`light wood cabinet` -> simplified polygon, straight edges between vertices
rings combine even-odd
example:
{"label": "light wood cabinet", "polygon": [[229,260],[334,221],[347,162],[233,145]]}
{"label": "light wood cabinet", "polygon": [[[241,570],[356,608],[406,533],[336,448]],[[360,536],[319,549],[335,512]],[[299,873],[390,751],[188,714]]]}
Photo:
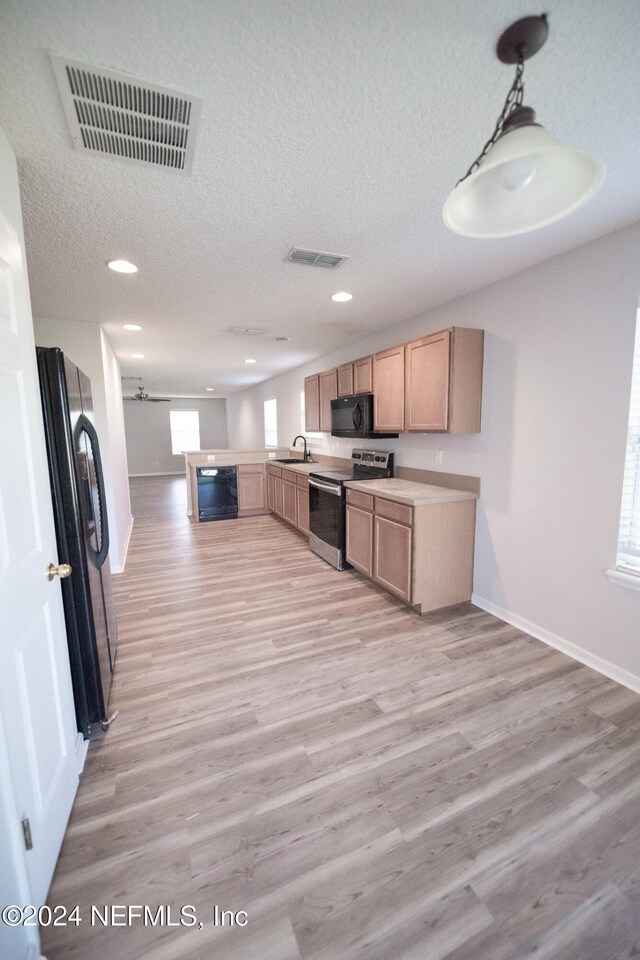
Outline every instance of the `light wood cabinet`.
{"label": "light wood cabinet", "polygon": [[352,396],[356,391],[354,389],[354,363],[347,363],[337,367],[337,393],[338,397]]}
{"label": "light wood cabinet", "polygon": [[307,476],[298,473],[296,480],[297,516],[297,527],[302,533],[309,534],[309,481]]}
{"label": "light wood cabinet", "polygon": [[374,429],[380,432],[396,432],[405,431],[404,418],[405,390],[404,386],[405,368],[405,349],[404,344],[373,355]]}
{"label": "light wood cabinet", "polygon": [[422,613],[470,600],[472,594],[476,499],[423,504],[414,507],[348,489],[346,508],[346,558],[354,567]]}
{"label": "light wood cabinet", "polygon": [[265,478],[265,468],[263,464],[238,464],[237,469],[238,509],[240,516],[247,516],[264,512],[267,506],[266,501]]}
{"label": "light wood cabinet", "polygon": [[369,393],[373,393],[373,358],[369,356],[353,362],[353,394]]}
{"label": "light wood cabinet", "polygon": [[267,465],[266,470],[267,500],[268,506],[271,511],[304,534],[308,535],[309,529],[309,507],[308,476],[295,470]]}
{"label": "light wood cabinet", "polygon": [[346,510],[346,559],[356,569],[371,578],[373,573],[373,498],[361,494],[362,500],[350,490]]}
{"label": "light wood cabinet", "polygon": [[333,369],[319,374],[320,419],[319,431],[331,432],[331,400],[337,399],[337,369]]}
{"label": "light wood cabinet", "polygon": [[297,494],[296,475],[292,471],[282,470],[282,518],[294,526],[297,526]]}
{"label": "light wood cabinet", "polygon": [[405,346],[405,431],[445,431],[451,433],[471,433],[480,431],[484,331],[476,329],[454,327],[411,342]]}
{"label": "light wood cabinet", "polygon": [[449,398],[449,370],[450,332],[448,330],[407,344],[405,360],[405,421],[407,430],[442,431],[447,429]]}
{"label": "light wood cabinet", "polygon": [[305,378],[304,383],[305,409],[305,430],[311,432],[318,432],[320,429],[320,406],[319,375],[316,374]]}
{"label": "light wood cabinet", "polygon": [[452,327],[403,344],[305,379],[306,429],[310,430],[331,431],[331,398],[372,392],[374,396],[374,430],[380,433],[422,432],[473,433],[480,432],[482,389],[484,330],[470,328]]}
{"label": "light wood cabinet", "polygon": [[373,580],[407,602],[412,602],[412,526],[400,523],[375,514],[374,525]]}
{"label": "light wood cabinet", "polygon": [[278,516],[282,516],[282,469],[267,463],[266,468],[267,494],[267,500],[268,508]]}

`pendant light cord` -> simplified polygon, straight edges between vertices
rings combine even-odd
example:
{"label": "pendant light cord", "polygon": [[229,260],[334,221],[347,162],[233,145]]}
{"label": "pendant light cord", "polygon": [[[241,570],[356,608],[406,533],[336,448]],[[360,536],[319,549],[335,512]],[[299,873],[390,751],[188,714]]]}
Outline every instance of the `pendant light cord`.
{"label": "pendant light cord", "polygon": [[505,123],[512,112],[523,104],[524,84],[523,78],[524,68],[524,60],[521,54],[517,63],[515,78],[509,90],[500,115],[497,120],[495,128],[491,138],[487,141],[478,157],[474,161],[464,176],[459,180],[457,185],[461,183],[477,170],[493,146],[502,134]]}

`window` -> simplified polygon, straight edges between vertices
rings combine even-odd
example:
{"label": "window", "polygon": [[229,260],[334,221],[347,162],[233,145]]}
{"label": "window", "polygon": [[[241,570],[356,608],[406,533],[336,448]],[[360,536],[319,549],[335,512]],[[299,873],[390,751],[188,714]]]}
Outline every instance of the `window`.
{"label": "window", "polygon": [[172,453],[177,455],[190,450],[200,450],[199,413],[195,410],[171,410],[170,415],[170,422]]}
{"label": "window", "polygon": [[640,311],[636,327],[628,434],[623,485],[617,565],[618,570],[640,577]]}
{"label": "window", "polygon": [[265,442],[265,447],[277,447],[277,401],[275,397],[264,401],[264,420]]}

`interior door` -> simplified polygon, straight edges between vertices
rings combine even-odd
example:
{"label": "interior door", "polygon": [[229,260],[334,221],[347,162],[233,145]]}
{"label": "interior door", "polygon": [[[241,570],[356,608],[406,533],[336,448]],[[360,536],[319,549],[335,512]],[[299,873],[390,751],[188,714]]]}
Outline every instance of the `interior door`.
{"label": "interior door", "polygon": [[[16,888],[9,903],[44,903],[78,783],[77,736],[61,593],[58,578],[48,581],[45,574],[50,561],[56,566],[66,559],[57,555],[26,271],[16,164],[10,145],[0,129],[0,406],[3,423],[3,454],[0,464],[0,653],[0,790],[2,794],[0,805],[0,849],[12,859],[3,862],[2,871]],[[0,926],[0,956],[32,957],[37,941],[37,929]],[[32,849],[23,836],[22,821],[28,821]]]}

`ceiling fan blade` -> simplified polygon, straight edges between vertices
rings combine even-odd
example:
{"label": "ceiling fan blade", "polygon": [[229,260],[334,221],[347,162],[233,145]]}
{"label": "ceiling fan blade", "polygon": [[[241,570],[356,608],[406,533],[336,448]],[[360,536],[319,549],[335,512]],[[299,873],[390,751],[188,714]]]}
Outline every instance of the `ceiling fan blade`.
{"label": "ceiling fan blade", "polygon": [[171,402],[169,398],[156,398],[148,397],[146,398],[147,402]]}

